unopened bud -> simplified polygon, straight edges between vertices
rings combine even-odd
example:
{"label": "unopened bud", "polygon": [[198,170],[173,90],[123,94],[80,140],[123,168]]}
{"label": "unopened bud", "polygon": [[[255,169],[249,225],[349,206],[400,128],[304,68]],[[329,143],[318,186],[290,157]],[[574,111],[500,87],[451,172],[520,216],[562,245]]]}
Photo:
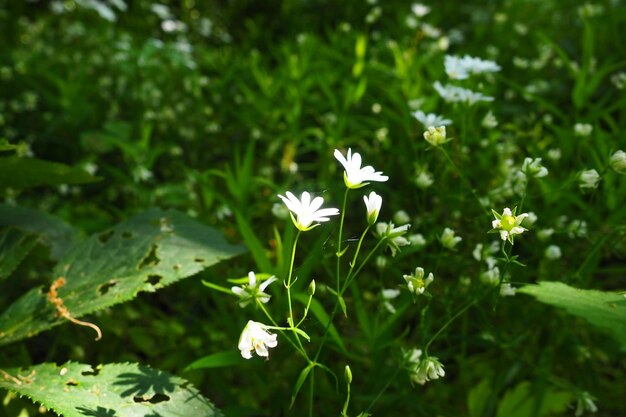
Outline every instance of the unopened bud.
{"label": "unopened bud", "polygon": [[316,285],[315,280],[311,280],[311,281],[308,287],[307,291],[310,296],[313,296],[315,293],[316,289]]}
{"label": "unopened bud", "polygon": [[346,365],[345,368],[344,375],[345,381],[348,383],[346,384],[351,384],[352,380],[352,373],[350,368],[349,365]]}

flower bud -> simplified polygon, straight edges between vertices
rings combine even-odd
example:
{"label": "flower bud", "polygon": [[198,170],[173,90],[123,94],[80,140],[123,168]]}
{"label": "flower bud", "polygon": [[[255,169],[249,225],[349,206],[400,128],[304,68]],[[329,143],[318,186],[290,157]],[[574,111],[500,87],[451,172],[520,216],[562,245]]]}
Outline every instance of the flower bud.
{"label": "flower bud", "polygon": [[348,383],[346,384],[351,384],[352,380],[352,373],[350,368],[349,365],[346,365],[345,368],[344,375],[345,381]]}
{"label": "flower bud", "polygon": [[382,197],[377,194],[373,191],[367,196],[363,197],[366,206],[367,214],[367,220],[369,225],[371,226],[375,224],[378,218],[379,213],[382,205]]}
{"label": "flower bud", "polygon": [[434,127],[430,126],[427,131],[425,131],[423,135],[425,140],[430,144],[435,147],[439,146],[443,144],[447,141],[446,138],[446,130],[445,126]]}
{"label": "flower bud", "polygon": [[310,296],[313,296],[315,293],[316,289],[316,285],[315,280],[311,280],[311,281],[308,287],[307,291]]}
{"label": "flower bud", "polygon": [[618,150],[611,156],[610,160],[610,164],[613,170],[619,173],[626,173],[626,154],[623,150]]}

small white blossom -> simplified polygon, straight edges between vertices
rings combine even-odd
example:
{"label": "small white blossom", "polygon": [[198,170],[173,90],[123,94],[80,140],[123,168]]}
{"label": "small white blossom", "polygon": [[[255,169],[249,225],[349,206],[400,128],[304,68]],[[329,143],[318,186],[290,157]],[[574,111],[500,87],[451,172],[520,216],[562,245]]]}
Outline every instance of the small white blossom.
{"label": "small white blossom", "polygon": [[416,295],[421,295],[434,280],[434,277],[432,273],[429,273],[426,279],[423,278],[425,273],[423,268],[417,267],[414,273],[407,275],[402,275],[405,281],[410,292]]}
{"label": "small white blossom", "polygon": [[491,110],[489,110],[489,111],[484,117],[482,120],[481,124],[484,128],[489,129],[493,129],[497,127],[498,126],[498,122],[496,118]]}
{"label": "small white blossom", "polygon": [[370,226],[376,223],[382,204],[382,197],[373,191],[367,196],[363,197],[366,206],[367,214],[367,221]]}
{"label": "small white blossom", "polygon": [[452,124],[452,120],[443,117],[433,113],[429,113],[427,114],[420,110],[418,110],[411,114],[416,119],[426,128],[433,126],[446,126]]}
{"label": "small white blossom", "polygon": [[621,150],[617,150],[610,158],[610,164],[613,170],[619,173],[626,173],[626,152]]}
{"label": "small white blossom", "polygon": [[490,285],[494,285],[494,286],[498,284],[500,280],[500,271],[498,267],[497,266],[493,266],[487,270],[482,272],[479,277],[480,280],[485,283]]}
{"label": "small white blossom", "polygon": [[419,188],[424,189],[429,187],[434,183],[434,179],[432,174],[427,171],[423,170],[418,173],[416,178],[415,179],[415,183]]}
{"label": "small white blossom", "polygon": [[422,352],[420,349],[413,349],[405,353],[405,361],[410,378],[412,382],[422,385],[431,380],[439,379],[441,377],[445,376],[445,372],[442,365],[436,357],[427,357],[421,360]]}
{"label": "small white blossom", "polygon": [[409,239],[410,244],[418,248],[420,248],[426,245],[426,241],[423,235],[419,233],[415,233],[408,236],[408,241]]}
{"label": "small white blossom", "polygon": [[546,229],[542,229],[538,231],[537,232],[537,236],[540,240],[544,241],[548,239],[553,235],[554,231],[554,229],[552,228],[548,228]]}
{"label": "small white blossom", "polygon": [[344,176],[344,181],[346,186],[351,189],[363,187],[368,184],[368,181],[384,182],[388,180],[387,176],[382,175],[382,172],[376,172],[372,166],[361,167],[362,160],[360,154],[356,152],[353,155],[351,149],[348,149],[347,158],[338,150],[333,151],[335,158],[342,164],[345,169]]}
{"label": "small white blossom", "polygon": [[422,17],[430,13],[431,9],[429,6],[420,3],[416,3],[411,6],[411,8],[412,12],[418,17]]}
{"label": "small white blossom", "polygon": [[582,416],[587,410],[592,413],[596,413],[598,409],[594,402],[597,399],[587,392],[585,391],[579,394],[579,396],[577,400],[577,404],[575,412],[575,416],[578,417]]}
{"label": "small white blossom", "polygon": [[447,75],[453,79],[460,79],[458,80],[466,79],[471,75],[492,72],[498,72],[502,68],[493,61],[485,60],[467,55],[462,57],[451,55],[446,55],[444,64]]}
{"label": "small white blossom", "polygon": [[251,270],[248,274],[249,281],[247,285],[242,285],[241,287],[233,286],[230,290],[241,299],[238,303],[240,307],[244,308],[251,302],[257,301],[261,303],[266,303],[270,300],[271,296],[264,292],[269,285],[277,280],[277,278],[273,276],[258,285],[255,273]]}
{"label": "small white blossom", "polygon": [[589,124],[576,123],[574,126],[574,131],[576,136],[582,137],[586,137],[590,135],[591,134],[593,130],[593,126]]}
{"label": "small white blossom", "polygon": [[328,216],[339,215],[339,210],[335,208],[328,208],[320,209],[324,201],[322,197],[317,197],[311,200],[311,195],[307,192],[303,192],[300,199],[296,197],[290,192],[286,192],[286,197],[278,195],[291,212],[291,217],[294,224],[300,231],[307,231],[319,225],[313,222],[324,222],[330,220]]}
{"label": "small white blossom", "polygon": [[451,139],[446,139],[446,130],[445,126],[441,126],[437,127],[430,126],[423,134],[424,139],[431,145],[435,147],[442,145],[449,141]]}
{"label": "small white blossom", "polygon": [[504,297],[507,296],[514,296],[516,293],[516,288],[512,287],[513,286],[509,283],[506,282],[501,284],[500,289],[500,296]]}
{"label": "small white blossom", "polygon": [[545,249],[544,254],[547,259],[552,260],[556,260],[561,258],[562,254],[562,252],[559,246],[554,245],[550,245]]}
{"label": "small white blossom", "polygon": [[527,212],[528,216],[523,220],[522,224],[526,227],[530,227],[538,220],[538,216],[533,212]]}
{"label": "small white blossom", "polygon": [[495,99],[492,97],[486,96],[481,93],[472,91],[464,88],[452,85],[442,85],[438,80],[433,86],[440,96],[447,102],[453,103],[458,102],[463,102],[472,105],[479,102],[490,102]]}
{"label": "small white blossom", "polygon": [[601,178],[598,172],[594,168],[589,170],[583,170],[579,175],[578,179],[579,183],[579,187],[582,189],[596,189],[601,179]]}
{"label": "small white blossom", "polygon": [[393,216],[393,221],[396,223],[402,224],[406,224],[410,222],[410,217],[406,211],[402,210],[398,210]]}
{"label": "small white blossom", "polygon": [[449,228],[445,228],[441,236],[440,237],[440,241],[443,246],[447,249],[454,250],[456,246],[462,239],[461,237],[455,235],[455,231]]}
{"label": "small white blossom", "polygon": [[516,216],[515,213],[516,209],[512,211],[506,207],[501,215],[492,210],[495,220],[492,221],[492,229],[498,229],[502,240],[507,240],[513,245],[513,239],[515,235],[520,234],[527,230],[521,226],[522,221],[529,215],[526,212]]}
{"label": "small white blossom", "polygon": [[271,334],[266,331],[267,327],[261,323],[250,320],[245,327],[242,332],[239,340],[238,347],[241,352],[242,357],[246,359],[250,359],[254,351],[258,356],[268,357],[269,355],[268,348],[272,348],[277,346],[277,334]]}
{"label": "small white blossom", "polygon": [[392,314],[396,314],[396,310],[391,301],[392,300],[396,298],[400,295],[400,290],[396,289],[383,289],[381,292],[384,307]]}
{"label": "small white blossom", "polygon": [[379,237],[386,239],[387,245],[391,251],[393,257],[401,246],[405,246],[410,244],[410,241],[405,238],[404,236],[410,227],[410,225],[406,224],[402,226],[395,227],[395,225],[391,222],[387,223],[376,223],[376,232]]}
{"label": "small white blossom", "polygon": [[521,171],[529,177],[540,178],[544,177],[548,174],[548,170],[541,163],[542,158],[532,158],[526,157],[522,165]]}

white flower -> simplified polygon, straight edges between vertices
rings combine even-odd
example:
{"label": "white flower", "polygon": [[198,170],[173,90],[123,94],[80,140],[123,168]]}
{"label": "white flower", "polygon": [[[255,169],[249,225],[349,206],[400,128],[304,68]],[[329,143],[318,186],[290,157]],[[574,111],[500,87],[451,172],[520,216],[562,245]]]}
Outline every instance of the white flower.
{"label": "white flower", "polygon": [[435,147],[439,146],[445,143],[452,139],[446,139],[446,130],[445,126],[441,126],[437,127],[430,126],[427,131],[425,131],[423,135],[425,140],[431,145]]}
{"label": "white flower", "polygon": [[493,129],[498,126],[498,121],[490,109],[489,111],[484,117],[482,120],[481,124],[484,128],[489,129]]}
{"label": "white flower", "polygon": [[359,188],[368,184],[367,181],[371,181],[384,182],[388,180],[387,176],[382,175],[382,172],[376,172],[372,166],[361,167],[362,160],[360,154],[356,152],[352,154],[351,149],[348,149],[347,158],[343,156],[341,152],[336,149],[334,153],[335,158],[342,164],[345,169],[344,176],[344,181],[347,187],[352,189]]}
{"label": "white flower", "polygon": [[376,232],[379,237],[386,239],[387,245],[390,249],[393,257],[401,246],[405,246],[410,244],[410,241],[403,236],[407,231],[410,227],[410,225],[406,224],[402,226],[395,227],[394,223],[388,222],[390,223],[376,223]]}
{"label": "white flower", "polygon": [[310,195],[307,191],[302,193],[300,200],[295,197],[291,192],[286,192],[286,197],[278,195],[291,212],[291,217],[294,224],[300,231],[307,231],[319,225],[313,222],[324,222],[330,220],[328,216],[339,215],[339,210],[335,208],[328,208],[320,209],[324,201],[322,197],[317,197],[312,200]]}
{"label": "white flower", "polygon": [[440,241],[443,246],[447,249],[454,250],[456,246],[462,239],[461,237],[455,235],[455,231],[449,228],[445,228],[441,236],[440,237]]}
{"label": "white flower", "polygon": [[626,153],[621,150],[617,150],[610,158],[610,164],[613,170],[619,173],[626,173]]}
{"label": "white flower", "polygon": [[450,55],[446,55],[444,64],[447,75],[453,79],[467,79],[470,75],[491,72],[497,72],[502,68],[493,61],[485,60],[467,55],[462,57]]}
{"label": "white flower", "polygon": [[423,170],[418,173],[416,178],[415,179],[415,183],[419,188],[424,189],[430,187],[434,182],[434,180],[432,174],[427,171]]}
{"label": "white flower", "polygon": [[393,216],[393,221],[400,224],[406,224],[410,222],[410,217],[406,211],[404,210],[398,210]]}
{"label": "white flower", "polygon": [[370,226],[376,223],[382,204],[382,197],[373,191],[367,196],[363,196],[364,201],[366,206],[367,214],[367,221]]}
{"label": "white flower", "polygon": [[576,123],[574,126],[574,131],[576,136],[585,137],[589,136],[592,132],[593,130],[593,126],[589,124]]}
{"label": "white flower", "polygon": [[548,171],[541,163],[542,158],[535,158],[535,159],[527,157],[524,161],[521,169],[523,173],[530,177],[540,178],[544,177],[548,175]]}
{"label": "white flower", "polygon": [[432,113],[427,114],[420,110],[418,110],[411,114],[416,119],[426,128],[433,126],[446,126],[452,124],[452,121],[436,114]]}
{"label": "white flower", "polygon": [[269,278],[257,286],[257,280],[254,272],[250,271],[248,274],[249,283],[240,287],[236,286],[231,287],[231,291],[240,298],[239,306],[243,308],[255,300],[261,303],[266,303],[270,300],[271,296],[263,291],[270,285],[278,279],[273,276]]}
{"label": "white flower", "polygon": [[411,245],[413,245],[419,248],[420,248],[427,244],[426,240],[423,235],[419,233],[415,233],[408,236],[408,239]]}
{"label": "white flower", "polygon": [[471,105],[482,101],[489,102],[494,100],[494,97],[485,96],[481,93],[472,91],[464,88],[448,84],[444,86],[438,81],[433,84],[433,86],[440,96],[447,102],[453,103],[458,102],[463,102]]}
{"label": "white flower", "polygon": [[596,189],[601,179],[601,178],[598,172],[594,168],[589,170],[583,170],[579,175],[578,179],[579,183],[579,187],[582,189]]}
{"label": "white flower", "polygon": [[544,254],[547,259],[552,260],[556,260],[562,257],[562,252],[561,250],[558,246],[554,245],[550,245],[545,249]]}
{"label": "white flower", "polygon": [[396,289],[383,289],[381,292],[382,297],[383,301],[383,305],[391,314],[395,314],[396,310],[391,301],[392,300],[396,298],[400,295],[400,290]]}
{"label": "white flower", "polygon": [[501,284],[500,289],[500,296],[504,297],[507,296],[514,296],[516,293],[516,288],[512,287],[510,283],[506,282]]}
{"label": "white flower", "polygon": [[498,284],[500,280],[500,271],[498,267],[494,266],[481,273],[479,277],[481,281],[485,283],[490,285],[494,285],[494,286]]}
{"label": "white flower", "polygon": [[577,404],[575,412],[575,416],[578,417],[582,416],[587,410],[592,413],[596,413],[598,409],[594,402],[596,398],[587,392],[583,391],[579,396],[577,400]]}
{"label": "white flower", "polygon": [[434,280],[434,277],[432,273],[429,273],[428,277],[424,280],[424,275],[425,273],[423,268],[417,267],[414,274],[402,275],[407,285],[410,292],[416,295],[421,295]]}
{"label": "white flower", "polygon": [[414,3],[411,7],[412,12],[418,17],[422,17],[428,14],[431,10],[431,8],[423,4],[419,3]]}
{"label": "white flower", "polygon": [[277,335],[268,333],[266,330],[267,326],[257,322],[250,320],[245,327],[242,332],[239,340],[238,347],[243,358],[248,359],[252,358],[252,352],[255,351],[259,356],[268,357],[269,353],[267,348],[272,348],[277,346]]}
{"label": "white flower", "polygon": [[501,215],[492,210],[495,220],[492,221],[492,225],[493,229],[498,229],[502,240],[507,240],[513,245],[513,239],[515,235],[520,234],[527,230],[521,226],[522,221],[529,215],[525,213],[515,216],[516,207],[513,211],[506,207]]}
{"label": "white flower", "polygon": [[405,360],[411,381],[423,385],[427,382],[445,376],[445,372],[442,365],[436,357],[428,357],[422,360],[421,359],[422,351],[419,349],[413,349],[405,353]]}

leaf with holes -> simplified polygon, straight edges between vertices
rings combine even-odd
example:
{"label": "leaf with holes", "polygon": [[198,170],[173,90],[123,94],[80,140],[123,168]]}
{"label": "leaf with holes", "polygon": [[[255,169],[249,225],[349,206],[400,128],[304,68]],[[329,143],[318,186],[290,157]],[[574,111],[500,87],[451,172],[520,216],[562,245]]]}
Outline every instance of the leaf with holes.
{"label": "leaf with holes", "polygon": [[[143,291],[152,292],[192,275],[220,261],[241,254],[246,249],[242,246],[229,244],[217,231],[175,211],[164,211],[153,209],[136,216],[103,233],[92,236],[79,244],[58,263],[53,272],[51,282],[63,276],[65,283],[56,287],[57,296],[72,317],[76,318],[131,299]],[[57,308],[47,299],[51,289],[39,287],[28,292],[12,304],[0,317],[0,346],[35,334],[56,325],[66,322],[66,318],[56,316]]]}
{"label": "leaf with holes", "polygon": [[613,336],[620,343],[622,351],[626,351],[626,300],[625,295],[612,292],[606,292],[594,290],[584,290],[575,288],[559,282],[550,282],[546,281],[535,285],[529,285],[519,289],[520,292],[533,296],[540,302],[564,309],[570,314],[583,318],[599,329]]}
{"label": "leaf with holes", "polygon": [[87,416],[102,417],[169,417],[177,416],[218,417],[222,415],[216,407],[188,382],[182,379],[144,365],[130,363],[118,364],[106,364],[93,368],[89,365],[70,362],[60,366],[49,363],[40,364],[29,368],[0,370],[0,387],[26,396],[65,417],[83,417]]}

